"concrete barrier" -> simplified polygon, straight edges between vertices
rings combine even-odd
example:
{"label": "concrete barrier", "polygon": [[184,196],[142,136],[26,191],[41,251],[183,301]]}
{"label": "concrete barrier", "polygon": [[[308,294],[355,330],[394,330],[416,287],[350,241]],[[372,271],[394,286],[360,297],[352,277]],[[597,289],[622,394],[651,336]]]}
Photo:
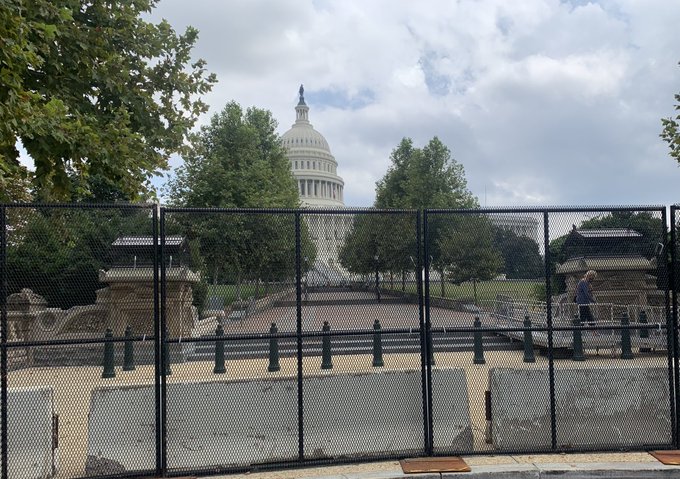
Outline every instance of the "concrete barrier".
{"label": "concrete barrier", "polygon": [[[167,436],[168,468],[173,469],[202,469],[214,467],[298,460],[298,426],[297,381],[291,377],[266,379],[169,384],[167,394]],[[386,371],[350,374],[332,374],[307,377],[303,379],[305,456],[310,458],[348,456],[373,456],[383,454],[418,454],[424,452],[424,441],[421,372],[417,371]],[[94,389],[91,396],[86,471],[88,475],[109,474],[154,468],[154,406],[152,386],[112,387]],[[432,373],[435,380],[451,386],[451,393],[434,404],[441,443],[459,450],[471,450],[472,440],[463,370],[443,370]]]}
{"label": "concrete barrier", "polygon": [[432,369],[432,390],[433,448],[434,452],[458,453],[469,452],[473,450],[473,437],[471,424],[467,383],[464,369]]}
{"label": "concrete barrier", "polygon": [[8,438],[8,476],[13,479],[48,479],[55,476],[57,469],[57,452],[55,439],[54,405],[53,392],[52,388],[42,387],[40,388],[13,388],[8,390],[7,416]]}
{"label": "concrete barrier", "polygon": [[[667,368],[615,368],[555,369],[556,434],[558,448],[627,448],[658,445],[670,445],[672,440],[668,372]],[[548,372],[543,370],[494,368],[489,371],[489,388],[491,392],[492,440],[495,448],[503,450],[546,450],[551,448],[551,429]]]}

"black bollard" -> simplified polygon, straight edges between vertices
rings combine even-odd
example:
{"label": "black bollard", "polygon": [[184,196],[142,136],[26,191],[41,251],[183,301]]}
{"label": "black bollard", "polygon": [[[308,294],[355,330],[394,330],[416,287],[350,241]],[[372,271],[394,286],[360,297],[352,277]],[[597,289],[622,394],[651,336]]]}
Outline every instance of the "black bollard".
{"label": "black bollard", "polygon": [[[630,331],[630,329],[621,329],[621,359],[633,359],[634,357],[632,350]],[[626,311],[624,311],[621,318],[621,326],[626,327],[630,325],[628,314]]]}
{"label": "black bollard", "polygon": [[169,335],[168,330],[166,325],[165,328],[165,341],[163,344],[163,351],[165,360],[164,361],[164,375],[170,375],[172,374],[170,358],[169,349],[168,337]]}
{"label": "black bollard", "polygon": [[572,361],[585,361],[586,359],[584,353],[582,337],[582,331],[579,329],[575,329],[581,327],[581,322],[580,318],[578,314],[574,315],[573,324],[574,328],[573,331],[573,352]]}
{"label": "black bollard", "polygon": [[[478,331],[474,331],[474,346],[473,344],[474,351],[474,355],[473,364],[485,364],[484,353],[483,348],[482,337],[482,333]],[[474,322],[474,327],[477,329],[481,328],[481,322],[479,317],[475,317]]]}
{"label": "black bollard", "polygon": [[269,359],[268,372],[275,372],[280,370],[279,357],[278,338],[272,335],[278,334],[278,330],[275,323],[273,321],[270,329],[270,333],[272,336],[269,341]]}
{"label": "black bollard", "polygon": [[[104,342],[104,356],[102,378],[112,378],[116,376],[114,365],[114,343],[110,341]],[[111,339],[113,335],[111,328],[107,328],[105,334],[105,339]]]}
{"label": "black bollard", "polygon": [[131,371],[135,370],[134,357],[134,343],[131,338],[132,334],[131,327],[128,325],[125,330],[124,357],[123,371]]}
{"label": "black bollard", "polygon": [[430,333],[426,333],[427,335],[427,345],[428,357],[430,365],[431,366],[435,366],[434,349],[434,345],[433,336],[431,331],[428,332]]}
{"label": "black bollard", "polygon": [[[535,359],[534,352],[532,332],[529,330],[524,330],[524,355],[523,362],[528,363],[535,363]],[[528,314],[527,316],[526,314],[524,322],[524,327],[528,329],[531,328],[531,321]]]}
{"label": "black bollard", "polygon": [[216,374],[222,374],[226,373],[225,361],[224,340],[219,338],[221,338],[224,336],[224,330],[222,325],[218,324],[215,334],[217,338],[215,342],[215,363],[213,373]]}
{"label": "black bollard", "polygon": [[[322,360],[321,369],[332,369],[333,366],[331,356],[331,339],[330,334],[325,334],[322,337]],[[322,329],[323,333],[330,333],[330,326],[328,321],[324,321]]]}
{"label": "black bollard", "polygon": [[[643,309],[639,314],[639,318],[638,320],[640,324],[646,325],[648,324],[646,312]],[[645,328],[639,330],[639,338],[648,340],[649,336],[649,330]],[[643,346],[639,348],[639,353],[644,353],[651,352],[651,347]],[[642,340],[641,343],[645,343]]]}
{"label": "black bollard", "polygon": [[382,353],[381,332],[381,326],[379,320],[376,318],[373,327],[374,331],[373,338],[373,356],[372,367],[383,367],[384,365],[383,357]]}

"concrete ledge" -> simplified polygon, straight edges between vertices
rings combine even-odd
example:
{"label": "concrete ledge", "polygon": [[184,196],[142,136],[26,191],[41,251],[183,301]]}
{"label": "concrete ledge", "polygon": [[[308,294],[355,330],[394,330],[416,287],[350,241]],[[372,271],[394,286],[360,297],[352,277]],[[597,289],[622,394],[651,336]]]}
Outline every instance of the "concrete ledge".
{"label": "concrete ledge", "polygon": [[[581,447],[617,447],[626,448],[654,445],[668,445],[672,442],[668,370],[664,368],[614,368],[555,369],[555,387],[557,444],[558,448]],[[492,440],[496,449],[506,449],[539,451],[550,449],[551,435],[548,371],[536,369],[493,368],[489,372],[489,388],[491,392],[492,426]]]}
{"label": "concrete ledge", "polygon": [[7,405],[8,421],[8,475],[13,479],[48,479],[54,477],[57,471],[57,453],[53,439],[55,431],[53,422],[54,412],[53,389],[45,387],[38,388],[16,388],[8,389],[8,401]]}

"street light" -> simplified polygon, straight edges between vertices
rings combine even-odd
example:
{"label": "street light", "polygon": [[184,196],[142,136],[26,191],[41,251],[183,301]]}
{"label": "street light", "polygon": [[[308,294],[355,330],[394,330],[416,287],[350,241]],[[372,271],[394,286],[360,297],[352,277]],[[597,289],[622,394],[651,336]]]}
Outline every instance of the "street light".
{"label": "street light", "polygon": [[379,277],[379,273],[378,269],[379,263],[378,264],[379,258],[380,257],[376,254],[374,255],[375,267],[375,290],[376,298],[377,302],[380,302]]}

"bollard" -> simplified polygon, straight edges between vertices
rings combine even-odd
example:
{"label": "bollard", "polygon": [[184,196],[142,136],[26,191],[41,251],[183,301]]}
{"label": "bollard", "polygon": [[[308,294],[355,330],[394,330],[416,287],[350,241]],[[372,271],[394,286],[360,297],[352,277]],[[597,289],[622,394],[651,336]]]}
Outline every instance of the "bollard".
{"label": "bollard", "polygon": [[383,357],[382,353],[381,334],[381,326],[379,320],[376,318],[373,327],[374,331],[373,338],[373,356],[372,367],[383,367],[384,365]]}
{"label": "bollard", "polygon": [[128,325],[125,330],[124,357],[123,371],[131,371],[135,370],[134,357],[134,343],[131,338],[132,334],[131,327]]}
{"label": "bollard", "polygon": [[171,375],[172,373],[170,361],[169,347],[168,342],[168,330],[166,325],[164,329],[165,333],[165,340],[163,344],[164,362],[164,375]]}
{"label": "bollard", "polygon": [[[112,378],[116,376],[114,365],[114,343],[109,341],[104,343],[104,358],[103,367],[102,378]],[[107,328],[105,334],[105,339],[109,339],[113,337],[113,334],[111,328]]]}
{"label": "bollard", "polygon": [[[639,318],[638,320],[640,324],[647,325],[648,323],[647,318],[646,311],[642,310],[639,314]],[[649,330],[645,328],[639,330],[639,338],[648,340],[649,336]],[[644,353],[651,352],[651,348],[646,346],[642,346],[638,349],[640,353]],[[642,345],[647,341],[641,341]]]}
{"label": "bollard", "polygon": [[[535,361],[532,332],[529,329],[524,332],[524,355],[523,362],[528,363],[535,363]],[[525,315],[524,327],[528,329],[531,328],[531,321],[529,315]]]}
{"label": "bollard", "polygon": [[224,336],[224,330],[222,325],[218,324],[215,334],[217,338],[215,342],[215,363],[213,373],[216,374],[222,374],[226,373],[225,361],[224,340],[219,338],[221,338]]}
{"label": "bollard", "polygon": [[[633,359],[634,357],[632,350],[631,343],[630,330],[626,328],[627,329],[621,329],[621,359]],[[624,311],[621,318],[621,326],[626,327],[630,325],[628,314],[626,311]]]}
{"label": "bollard", "polygon": [[583,348],[582,333],[581,329],[575,329],[581,327],[581,321],[578,313],[574,316],[573,323],[574,328],[573,331],[573,352],[572,361],[585,361],[586,359]]}
{"label": "bollard", "polygon": [[[478,331],[474,331],[474,342],[473,346],[474,350],[474,355],[473,364],[485,364],[484,353],[483,348],[482,337],[482,333]],[[481,328],[481,321],[477,315],[474,319],[474,326],[476,329]]]}
{"label": "bollard", "polygon": [[[279,357],[278,338],[271,336],[269,342],[269,359],[268,372],[275,372],[280,370]],[[270,335],[276,335],[278,332],[275,322],[272,322],[270,330]]]}
{"label": "bollard", "polygon": [[434,349],[434,343],[432,334],[431,329],[429,332],[425,333],[427,336],[427,351],[429,363],[431,367],[435,366]]}
{"label": "bollard", "polygon": [[[331,341],[330,334],[324,334],[322,337],[322,360],[321,369],[332,369],[333,366],[331,356]],[[330,333],[330,326],[328,321],[324,321],[322,329],[323,333]]]}

